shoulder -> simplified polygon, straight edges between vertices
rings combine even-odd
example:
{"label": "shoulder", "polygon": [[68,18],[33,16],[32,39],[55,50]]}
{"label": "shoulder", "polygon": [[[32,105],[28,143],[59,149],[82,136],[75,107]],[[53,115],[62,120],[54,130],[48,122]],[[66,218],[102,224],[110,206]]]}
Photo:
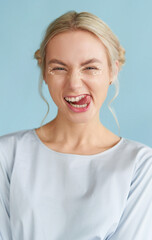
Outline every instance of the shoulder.
{"label": "shoulder", "polygon": [[123,142],[122,149],[128,153],[130,157],[130,153],[132,156],[136,156],[137,159],[142,159],[144,156],[144,159],[147,155],[147,154],[152,156],[152,148],[149,146],[145,144],[131,139],[123,138]]}
{"label": "shoulder", "polygon": [[133,179],[143,177],[151,177],[152,180],[152,148],[149,146],[143,143],[125,138],[124,141],[124,146],[126,149],[126,153],[129,159],[130,157],[131,161],[134,161],[134,166]]}
{"label": "shoulder", "polygon": [[136,141],[131,139],[123,138],[123,136],[121,140],[119,143],[117,148],[116,149],[116,153],[119,158],[122,159],[122,158],[126,160],[125,161],[135,164],[137,167],[144,162],[146,162],[148,158],[150,162],[152,158],[152,148],[149,146],[145,144],[138,141]]}
{"label": "shoulder", "polygon": [[13,132],[0,136],[0,151],[1,151],[13,148],[15,145],[16,144],[21,140],[27,137],[32,130],[33,129],[28,129],[26,130],[22,130],[14,132]]}
{"label": "shoulder", "polygon": [[124,138],[123,139],[123,140],[126,146],[128,146],[128,149],[132,149],[133,151],[133,149],[138,151],[138,150],[142,149],[146,149],[146,148],[150,150],[152,150],[152,148],[149,146],[143,143],[132,139]]}
{"label": "shoulder", "polygon": [[13,132],[0,136],[0,166],[10,174],[11,170],[13,167],[15,159],[15,156],[18,149],[20,149],[19,145],[20,146],[24,146],[24,145],[27,141],[27,140],[30,136],[32,129],[27,129],[29,130],[22,130],[14,132]]}

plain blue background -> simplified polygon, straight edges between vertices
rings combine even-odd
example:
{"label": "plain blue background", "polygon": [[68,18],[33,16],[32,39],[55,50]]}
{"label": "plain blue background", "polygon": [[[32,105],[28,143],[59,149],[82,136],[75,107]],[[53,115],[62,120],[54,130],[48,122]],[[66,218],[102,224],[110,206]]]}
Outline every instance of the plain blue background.
{"label": "plain blue background", "polygon": [[[47,105],[41,98],[38,91],[39,71],[36,61],[33,57],[34,53],[39,47],[44,33],[49,23],[56,18],[69,10],[86,11],[90,12],[96,15],[106,22],[119,39],[121,44],[126,50],[126,63],[119,75],[120,89],[120,93],[112,105],[116,113],[120,126],[120,136],[138,141],[146,144],[152,147],[152,25],[152,16],[151,12],[152,6],[152,2],[147,0],[143,1],[139,0],[98,0],[84,1],[80,0],[74,1],[27,0],[1,1],[0,2],[0,50],[1,54],[0,61],[0,71],[1,75],[0,82],[0,135],[21,130],[34,128],[39,126],[47,111]],[[107,107],[107,102],[114,96],[114,86],[110,86],[107,98],[100,112],[100,118],[102,123],[113,132],[118,135],[118,129],[115,121],[111,113]],[[50,111],[43,125],[56,117],[57,109],[50,96],[46,85],[44,83],[43,88],[43,93],[50,105]]]}

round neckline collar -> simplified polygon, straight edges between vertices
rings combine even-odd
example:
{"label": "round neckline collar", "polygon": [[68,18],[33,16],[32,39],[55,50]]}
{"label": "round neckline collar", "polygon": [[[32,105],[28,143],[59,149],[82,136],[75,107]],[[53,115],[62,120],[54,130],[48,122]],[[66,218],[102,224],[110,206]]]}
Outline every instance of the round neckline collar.
{"label": "round neckline collar", "polygon": [[44,148],[49,152],[62,156],[71,157],[75,157],[90,158],[96,157],[108,154],[109,153],[114,150],[118,149],[121,145],[123,143],[124,139],[123,137],[120,137],[120,141],[112,147],[106,150],[95,154],[90,154],[92,155],[88,154],[89,155],[85,154],[85,155],[80,154],[64,153],[56,151],[50,148],[43,143],[39,137],[36,132],[36,128],[35,128],[33,129],[32,130],[32,131],[34,135],[43,148]]}

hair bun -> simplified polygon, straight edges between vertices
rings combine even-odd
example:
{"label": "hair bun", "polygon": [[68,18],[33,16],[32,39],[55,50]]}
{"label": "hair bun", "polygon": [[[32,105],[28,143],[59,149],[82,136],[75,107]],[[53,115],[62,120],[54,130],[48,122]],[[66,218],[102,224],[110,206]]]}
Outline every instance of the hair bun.
{"label": "hair bun", "polygon": [[121,46],[119,48],[119,60],[120,70],[123,64],[124,66],[125,60],[126,62],[125,56],[125,52],[126,52],[124,48]]}
{"label": "hair bun", "polygon": [[42,59],[40,54],[40,50],[39,49],[35,52],[34,57],[36,59],[37,59],[39,67],[41,65]]}

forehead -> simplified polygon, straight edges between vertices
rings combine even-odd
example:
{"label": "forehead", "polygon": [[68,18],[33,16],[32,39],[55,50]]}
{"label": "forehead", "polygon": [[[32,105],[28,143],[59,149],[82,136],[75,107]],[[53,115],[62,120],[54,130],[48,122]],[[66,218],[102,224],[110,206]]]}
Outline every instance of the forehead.
{"label": "forehead", "polygon": [[73,31],[67,31],[56,35],[51,39],[47,45],[46,52],[46,59],[48,60],[55,57],[60,59],[61,60],[70,61],[68,62],[83,60],[87,60],[88,58],[92,58],[96,57],[102,60],[102,61],[107,60],[106,57],[106,50],[100,39],[97,36],[90,32],[85,30],[75,30]]}

